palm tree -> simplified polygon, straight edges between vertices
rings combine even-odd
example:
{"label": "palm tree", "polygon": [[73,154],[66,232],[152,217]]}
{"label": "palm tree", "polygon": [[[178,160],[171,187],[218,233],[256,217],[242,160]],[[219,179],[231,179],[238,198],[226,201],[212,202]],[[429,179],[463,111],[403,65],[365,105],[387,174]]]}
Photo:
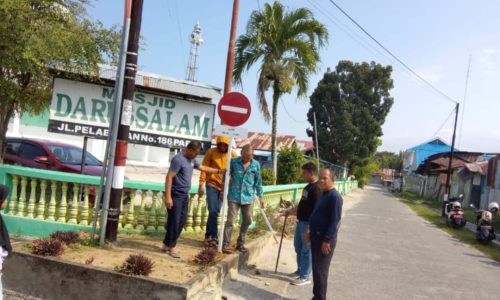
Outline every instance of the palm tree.
{"label": "palm tree", "polygon": [[[308,89],[308,76],[317,71],[317,65],[320,60],[319,55],[319,49],[327,44],[328,38],[328,32],[326,27],[315,19],[311,11],[305,7],[294,10],[287,10],[280,2],[276,1],[272,4],[265,3],[262,11],[254,11],[251,15],[246,28],[247,32],[239,37],[236,44],[236,51],[233,77],[235,84],[242,85],[242,74],[247,71],[256,63],[260,63],[259,76],[257,87],[257,97],[259,101],[259,107],[266,122],[272,121],[272,153],[274,178],[276,178],[277,166],[277,150],[276,140],[278,103],[281,96],[286,93],[291,93],[294,87],[297,86],[297,97],[305,97]],[[264,93],[272,86],[272,116],[269,111],[269,106]]]}

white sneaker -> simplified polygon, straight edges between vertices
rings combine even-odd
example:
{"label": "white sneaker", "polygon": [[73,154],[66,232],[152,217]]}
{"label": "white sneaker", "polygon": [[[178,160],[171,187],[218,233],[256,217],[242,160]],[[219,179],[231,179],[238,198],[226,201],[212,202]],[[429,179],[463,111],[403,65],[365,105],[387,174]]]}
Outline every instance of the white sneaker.
{"label": "white sneaker", "polygon": [[308,278],[302,278],[298,277],[300,278],[294,280],[294,281],[291,282],[292,285],[299,286],[306,285],[311,283],[311,280]]}

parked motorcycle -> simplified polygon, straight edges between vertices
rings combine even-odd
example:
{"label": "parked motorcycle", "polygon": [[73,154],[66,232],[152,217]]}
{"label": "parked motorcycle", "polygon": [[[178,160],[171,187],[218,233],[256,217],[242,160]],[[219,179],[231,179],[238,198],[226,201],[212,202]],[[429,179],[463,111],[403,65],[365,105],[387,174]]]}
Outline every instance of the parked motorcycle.
{"label": "parked motorcycle", "polygon": [[466,222],[461,204],[463,200],[463,194],[461,194],[457,197],[449,198],[445,205],[446,222],[448,226],[456,229],[464,227],[466,224]]}
{"label": "parked motorcycle", "polygon": [[495,231],[494,233],[494,228],[492,225],[493,217],[497,214],[499,210],[499,206],[497,202],[493,202],[488,205],[488,210],[478,210],[474,213],[476,213],[476,240],[481,243],[486,245],[496,238]]}

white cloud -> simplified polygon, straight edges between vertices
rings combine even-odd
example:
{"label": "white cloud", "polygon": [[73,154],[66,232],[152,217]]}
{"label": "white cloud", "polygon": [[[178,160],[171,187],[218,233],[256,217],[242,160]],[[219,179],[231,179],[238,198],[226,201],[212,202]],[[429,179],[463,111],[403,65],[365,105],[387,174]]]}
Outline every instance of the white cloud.
{"label": "white cloud", "polygon": [[[484,49],[480,50],[478,55],[477,60],[482,67],[486,69],[485,72],[498,69],[499,61],[499,55],[498,57],[499,50],[495,48],[482,48]],[[492,75],[490,74],[485,74],[488,75]],[[473,55],[473,59],[474,61],[474,57]]]}
{"label": "white cloud", "polygon": [[487,54],[494,54],[498,53],[498,50],[494,48],[483,48],[481,51],[482,53]]}
{"label": "white cloud", "polygon": [[438,83],[441,79],[443,74],[444,68],[440,65],[433,65],[431,66],[423,67],[416,70],[417,75],[418,74],[426,80],[432,83]]}

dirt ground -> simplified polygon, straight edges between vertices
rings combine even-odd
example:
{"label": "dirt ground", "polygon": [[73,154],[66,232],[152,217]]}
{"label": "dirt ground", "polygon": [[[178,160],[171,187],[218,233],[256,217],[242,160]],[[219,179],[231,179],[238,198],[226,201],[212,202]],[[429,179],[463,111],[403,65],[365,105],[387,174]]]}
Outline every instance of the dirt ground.
{"label": "dirt ground", "polygon": [[[178,243],[178,247],[181,253],[181,259],[175,259],[160,251],[162,243],[163,235],[120,235],[118,240],[115,244],[107,246],[103,248],[88,246],[81,244],[74,244],[67,247],[62,255],[57,259],[83,264],[89,263],[94,266],[112,270],[121,265],[130,254],[142,254],[152,259],[154,263],[154,270],[149,277],[177,283],[185,283],[203,268],[193,262],[195,255],[203,248],[203,233],[196,234],[192,233],[183,233]],[[28,246],[19,244],[14,246],[16,250],[29,251]]]}
{"label": "dirt ground", "polygon": [[[142,254],[151,259],[154,263],[154,267],[153,271],[148,277],[176,283],[185,283],[205,268],[194,262],[195,256],[202,250],[203,246],[204,233],[193,233],[183,232],[177,246],[181,254],[181,259],[176,259],[171,257],[167,254],[162,252],[161,248],[164,235],[160,234],[141,235],[119,234],[117,243],[109,244],[102,248],[95,246],[89,246],[89,239],[87,233],[81,233],[81,242],[65,247],[64,253],[56,259],[82,264],[89,264],[96,267],[112,270],[122,265],[129,255],[134,254]],[[13,247],[16,251],[31,252],[30,248],[31,242],[19,242],[13,243]],[[267,231],[256,229],[250,229],[246,238],[248,242],[263,235]],[[235,242],[239,231],[237,228],[233,232],[233,236],[232,241]],[[221,254],[217,256],[216,261],[222,260],[226,255]]]}

